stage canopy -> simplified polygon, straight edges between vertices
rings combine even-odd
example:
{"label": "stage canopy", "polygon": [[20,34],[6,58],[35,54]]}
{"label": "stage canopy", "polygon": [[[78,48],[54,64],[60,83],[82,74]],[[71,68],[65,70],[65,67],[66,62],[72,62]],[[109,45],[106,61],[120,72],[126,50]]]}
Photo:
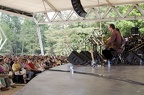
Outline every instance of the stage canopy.
{"label": "stage canopy", "polygon": [[[34,20],[37,26],[38,36],[41,50],[41,54],[44,55],[43,46],[41,38],[40,29],[40,24],[60,23],[80,22],[85,21],[92,21],[99,22],[108,21],[127,20],[131,20],[144,19],[144,9],[143,4],[144,6],[144,0],[80,0],[82,6],[86,12],[88,14],[84,17],[80,17],[74,10],[71,1],[75,1],[76,2],[78,0],[1,0],[0,3],[0,11],[4,13],[11,14],[16,16],[28,18]],[[125,8],[127,10],[124,12],[121,11],[123,10],[120,10]],[[137,10],[138,13],[133,13],[133,10]]]}
{"label": "stage canopy", "polygon": [[[23,17],[25,17],[36,20],[37,22],[37,24],[56,23],[65,22],[84,21],[102,21],[121,20],[128,20],[143,19],[144,17],[144,8],[143,8],[140,6],[144,4],[144,0],[81,0],[81,3],[84,9],[87,13],[87,14],[85,18],[81,17],[79,17],[73,9],[71,2],[71,0],[1,0],[0,3],[0,11]],[[120,11],[120,10],[119,6],[123,6],[121,5],[128,5],[129,7],[129,8],[126,13],[122,14]],[[135,9],[139,10],[141,14],[139,15],[134,15],[132,16],[128,14],[134,9]],[[92,13],[96,16],[92,18],[91,16]],[[110,15],[113,14],[115,15]]]}

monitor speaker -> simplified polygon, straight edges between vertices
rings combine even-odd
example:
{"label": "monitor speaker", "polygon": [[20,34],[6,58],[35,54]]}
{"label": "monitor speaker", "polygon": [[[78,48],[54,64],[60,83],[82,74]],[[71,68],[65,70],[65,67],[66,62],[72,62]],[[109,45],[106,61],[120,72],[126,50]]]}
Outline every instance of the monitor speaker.
{"label": "monitor speaker", "polygon": [[76,51],[72,51],[70,55],[68,56],[67,60],[71,63],[75,65],[83,65],[89,61],[82,55]]}
{"label": "monitor speaker", "polygon": [[79,53],[83,55],[84,56],[85,56],[86,59],[90,61],[92,60],[91,55],[92,54],[88,51],[82,51]]}

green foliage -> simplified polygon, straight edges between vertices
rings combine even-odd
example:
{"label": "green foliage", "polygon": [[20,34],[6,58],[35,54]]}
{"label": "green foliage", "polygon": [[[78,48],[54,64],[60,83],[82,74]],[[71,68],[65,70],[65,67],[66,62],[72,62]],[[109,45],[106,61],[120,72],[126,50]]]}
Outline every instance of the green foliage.
{"label": "green foliage", "polygon": [[[37,29],[36,25],[33,21],[20,18],[17,17],[4,14],[2,14],[1,17],[1,26],[3,29],[8,39],[5,45],[4,44],[4,48],[2,48],[1,52],[10,53],[8,52],[12,50],[14,54],[32,54],[39,53],[40,47],[39,48],[39,43],[37,35]],[[41,26],[42,30],[42,32],[46,30],[47,30],[45,26]],[[41,36],[44,38],[44,35]],[[43,42],[45,42],[44,39]],[[44,44],[45,46],[45,43]],[[39,52],[36,52],[37,51]]]}
{"label": "green foliage", "polygon": [[[133,23],[130,21],[118,21],[120,22],[116,22],[116,27],[120,29],[121,34],[125,37],[126,37],[130,36],[131,32],[130,28],[131,29],[133,26],[134,28],[134,23]],[[124,26],[125,26],[125,27],[124,28]]]}

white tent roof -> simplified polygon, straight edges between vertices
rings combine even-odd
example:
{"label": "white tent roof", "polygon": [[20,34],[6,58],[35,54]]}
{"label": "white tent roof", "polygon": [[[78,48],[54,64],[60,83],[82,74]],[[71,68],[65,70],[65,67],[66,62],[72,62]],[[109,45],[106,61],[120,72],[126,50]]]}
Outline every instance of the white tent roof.
{"label": "white tent roof", "polygon": [[[1,12],[5,12],[16,15],[29,17],[33,17],[35,15],[33,14],[39,13],[43,13],[47,11],[48,12],[57,12],[67,10],[73,10],[72,3],[71,5],[71,0],[1,0],[0,3],[0,10]],[[90,8],[100,6],[109,6],[107,5],[111,6],[127,4],[135,4],[144,3],[144,0],[81,0],[81,3],[84,8]]]}
{"label": "white tent roof", "polygon": [[[134,15],[133,17],[131,16],[130,18],[129,13],[135,8],[136,8],[141,12],[141,16],[137,17],[137,19],[144,19],[144,9],[138,4],[144,4],[144,0],[81,0],[81,3],[84,9],[90,9],[88,15],[92,10],[95,15],[95,18],[85,18],[81,19],[75,12],[73,9],[71,2],[71,0],[1,0],[0,3],[0,10],[1,12],[5,12],[9,14],[25,17],[31,18],[35,20],[38,23],[36,24],[54,23],[64,22],[83,21],[101,21],[120,20],[132,20],[136,17]],[[119,9],[118,9],[114,6],[118,6],[123,5],[126,4],[131,5],[129,9],[127,10],[126,14],[121,14]],[[98,7],[107,7],[107,11],[106,9],[105,12],[101,13],[96,9],[94,8]],[[108,14],[111,14],[111,10],[114,10],[118,16],[110,17],[108,17]],[[67,16],[68,17],[63,17],[62,11],[67,11],[65,10],[70,10],[70,11]],[[73,16],[71,15],[77,15],[77,18],[79,19],[72,20],[74,19],[69,19]],[[52,13],[50,12],[54,12],[53,16],[50,18],[48,14],[48,13]],[[57,17],[62,20],[56,20]],[[100,13],[101,17],[99,15]]]}

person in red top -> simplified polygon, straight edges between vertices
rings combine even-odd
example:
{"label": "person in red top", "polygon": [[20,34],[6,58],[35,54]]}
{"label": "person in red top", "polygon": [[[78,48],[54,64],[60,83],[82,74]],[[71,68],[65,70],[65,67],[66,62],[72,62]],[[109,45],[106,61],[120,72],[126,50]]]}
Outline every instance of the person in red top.
{"label": "person in red top", "polygon": [[34,65],[30,60],[28,60],[25,65],[26,69],[29,70],[35,70],[33,71],[37,70]]}
{"label": "person in red top", "polygon": [[123,37],[122,37],[120,32],[116,30],[118,29],[115,29],[115,25],[113,24],[109,24],[108,27],[108,29],[111,33],[111,35],[106,47],[105,50],[102,51],[102,53],[107,60],[111,60],[113,56],[112,51],[118,52],[121,47],[123,39]]}
{"label": "person in red top", "polygon": [[34,64],[30,62],[30,63],[27,64],[31,67],[32,70],[36,70]]}
{"label": "person in red top", "polygon": [[37,69],[33,63],[29,60],[28,60],[25,65],[26,70],[31,71],[34,73],[34,76],[38,74],[39,73],[41,73],[41,71]]}

